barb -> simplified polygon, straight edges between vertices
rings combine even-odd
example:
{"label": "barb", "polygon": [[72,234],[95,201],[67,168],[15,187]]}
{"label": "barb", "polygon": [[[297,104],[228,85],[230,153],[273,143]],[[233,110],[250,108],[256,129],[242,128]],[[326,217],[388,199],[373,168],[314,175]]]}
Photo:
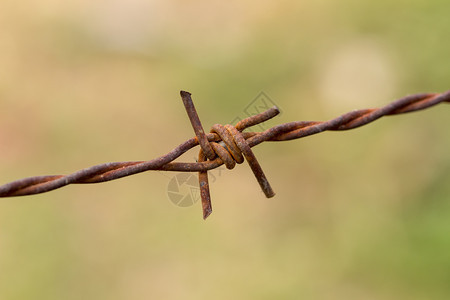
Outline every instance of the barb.
{"label": "barb", "polygon": [[[164,155],[149,161],[115,162],[102,164],[87,168],[68,175],[56,175],[31,177],[22,179],[0,186],[0,197],[7,197],[29,195],[47,192],[71,184],[100,183],[151,170],[190,172],[199,172],[199,177],[202,201],[203,217],[207,218],[212,211],[209,190],[207,171],[218,167],[223,164],[230,170],[237,164],[242,163],[245,157],[267,198],[275,195],[251,148],[265,141],[284,141],[296,139],[326,131],[337,131],[353,129],[367,124],[387,115],[395,115],[424,109],[445,102],[450,103],[450,91],[443,93],[426,93],[407,96],[380,108],[365,109],[353,111],[324,122],[314,121],[295,121],[275,126],[262,132],[242,132],[247,128],[268,120],[280,113],[277,107],[273,107],[262,113],[250,117],[238,122],[235,126],[215,124],[209,133],[205,133],[192,101],[190,92],[180,91],[181,96],[195,133],[196,137],[189,139]],[[198,162],[172,162],[190,149],[200,144],[199,158]]]}

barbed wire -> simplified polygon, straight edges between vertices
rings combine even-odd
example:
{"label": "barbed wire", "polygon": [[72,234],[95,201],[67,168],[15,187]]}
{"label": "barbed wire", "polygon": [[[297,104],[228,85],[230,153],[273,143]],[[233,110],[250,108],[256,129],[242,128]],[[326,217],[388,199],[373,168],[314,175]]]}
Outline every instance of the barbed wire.
{"label": "barbed wire", "polygon": [[[278,125],[261,132],[243,132],[245,129],[268,120],[279,114],[279,109],[275,106],[264,112],[239,121],[235,126],[215,124],[209,133],[205,133],[194,106],[190,92],[181,91],[180,94],[196,136],[186,141],[164,155],[148,161],[112,162],[89,167],[68,175],[55,175],[30,177],[11,182],[0,186],[0,197],[7,197],[29,195],[42,193],[57,189],[70,184],[100,183],[151,170],[190,172],[199,172],[199,182],[204,220],[211,214],[212,210],[207,172],[224,164],[229,169],[233,169],[236,163],[240,164],[246,159],[263,191],[268,198],[275,195],[266,177],[251,148],[266,141],[286,141],[300,138],[326,131],[339,131],[353,129],[367,124],[384,116],[401,114],[425,109],[443,102],[450,102],[450,91],[442,93],[426,93],[410,95],[395,101],[383,107],[357,110],[344,114],[328,121],[296,121]],[[172,162],[196,145],[200,145],[198,162]]]}

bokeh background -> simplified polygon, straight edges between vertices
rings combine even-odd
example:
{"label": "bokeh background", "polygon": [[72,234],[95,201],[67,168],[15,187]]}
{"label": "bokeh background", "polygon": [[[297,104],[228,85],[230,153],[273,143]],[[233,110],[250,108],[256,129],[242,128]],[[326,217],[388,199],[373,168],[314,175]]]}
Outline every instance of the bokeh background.
{"label": "bokeh background", "polygon": [[[42,195],[0,199],[0,299],[413,299],[446,299],[450,298],[450,145],[448,104],[443,104],[421,112],[386,118],[353,131],[325,133],[292,142],[262,144],[254,149],[277,195],[266,200],[246,163],[230,171],[215,171],[211,185],[214,213],[203,222],[199,203],[183,209],[168,201],[167,186],[174,173],[149,172],[98,185],[73,185]],[[189,1],[113,0],[107,1],[1,0],[0,11],[0,184],[34,175],[66,174],[92,165],[112,161],[147,160],[165,153],[194,135],[178,94],[182,88],[191,92],[205,128],[235,119],[262,90],[280,107],[283,113],[265,126],[297,120],[326,120],[353,109],[381,106],[405,95],[420,92],[441,92],[450,89],[450,2],[446,0],[372,1]],[[180,160],[193,161],[197,153],[187,152]]]}

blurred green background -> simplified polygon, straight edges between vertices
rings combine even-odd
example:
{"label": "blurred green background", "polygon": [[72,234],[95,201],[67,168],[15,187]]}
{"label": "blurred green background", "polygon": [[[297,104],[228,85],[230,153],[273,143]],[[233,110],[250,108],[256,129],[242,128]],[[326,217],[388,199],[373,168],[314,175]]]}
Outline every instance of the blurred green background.
{"label": "blurred green background", "polygon": [[[449,105],[443,104],[421,112],[386,118],[353,131],[325,133],[292,142],[266,143],[254,149],[277,196],[266,200],[246,163],[230,171],[215,172],[211,185],[214,213],[203,222],[199,203],[184,209],[168,201],[167,186],[174,173],[150,172],[98,185],[72,185],[49,193],[25,197],[0,199],[0,299],[415,299],[450,299],[450,166]],[[194,135],[179,96],[179,89],[190,90],[205,128],[234,119],[263,90],[284,112],[265,126],[297,120],[326,120],[353,109],[381,106],[405,95],[420,92],[442,92],[449,89],[450,51],[450,2],[446,0],[374,1],[175,1],[115,0],[109,1],[1,0],[0,11],[0,184],[34,175],[66,174],[92,165],[112,161],[147,160],[163,154]],[[188,152],[181,161],[194,161],[195,152]]]}

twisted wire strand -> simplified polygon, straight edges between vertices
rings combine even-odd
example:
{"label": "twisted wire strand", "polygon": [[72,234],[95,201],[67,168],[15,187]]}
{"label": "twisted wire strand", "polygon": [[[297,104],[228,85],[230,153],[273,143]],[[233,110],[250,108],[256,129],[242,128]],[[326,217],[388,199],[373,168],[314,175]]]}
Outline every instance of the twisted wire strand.
{"label": "twisted wire strand", "polygon": [[[71,184],[100,183],[151,170],[175,171],[184,172],[205,172],[218,167],[225,163],[227,167],[231,167],[232,162],[228,162],[223,153],[217,156],[218,151],[214,151],[217,144],[232,156],[233,156],[225,142],[225,147],[221,146],[222,138],[214,129],[211,133],[203,133],[206,140],[202,149],[210,146],[212,153],[197,162],[172,162],[178,157],[199,144],[198,136],[189,139],[166,154],[152,160],[146,161],[114,162],[101,164],[80,170],[68,175],[55,175],[30,177],[11,182],[0,186],[0,197],[5,197],[29,195],[47,192]],[[443,102],[450,103],[450,91],[442,93],[427,93],[411,95],[395,101],[381,108],[363,109],[353,111],[324,122],[312,121],[296,121],[278,125],[261,132],[242,132],[244,129],[268,120],[278,114],[278,109],[274,107],[262,113],[245,119],[237,123],[233,128],[240,132],[245,142],[250,148],[266,141],[284,141],[302,138],[311,135],[326,131],[339,131],[353,129],[370,123],[384,116],[401,114],[425,109]]]}

